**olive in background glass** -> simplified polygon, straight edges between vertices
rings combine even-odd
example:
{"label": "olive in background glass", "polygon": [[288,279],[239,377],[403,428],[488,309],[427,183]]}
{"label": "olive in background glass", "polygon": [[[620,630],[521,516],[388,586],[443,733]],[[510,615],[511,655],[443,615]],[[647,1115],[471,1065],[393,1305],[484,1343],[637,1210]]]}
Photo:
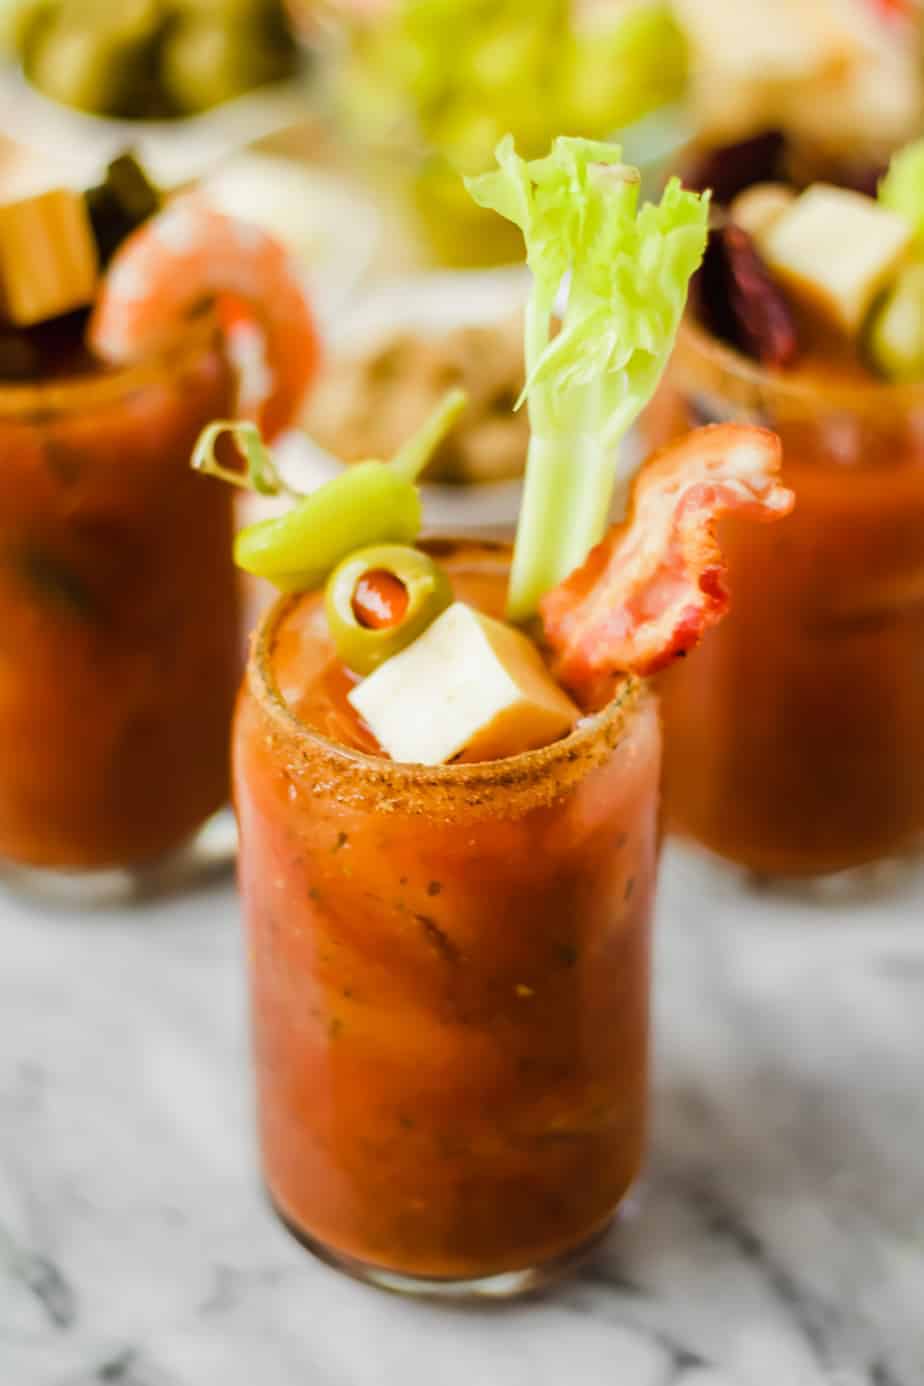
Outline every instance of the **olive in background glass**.
{"label": "olive in background glass", "polygon": [[95,113],[134,118],[157,118],[200,111],[291,74],[296,66],[297,50],[281,0],[27,0],[12,32],[27,75],[43,93],[67,105]]}
{"label": "olive in background glass", "polygon": [[38,27],[25,58],[26,71],[37,87],[55,100],[86,111],[119,114],[135,110],[150,86],[155,45],[165,15],[159,0],[122,0],[116,5],[100,0],[66,0]]}
{"label": "olive in background glass", "polygon": [[25,60],[29,55],[43,28],[54,15],[57,7],[56,0],[20,0],[20,4],[11,6],[4,12],[0,6],[0,32],[5,46]]}
{"label": "olive in background glass", "polygon": [[291,74],[294,62],[294,46],[276,41],[258,25],[251,22],[229,24],[220,18],[204,17],[182,21],[166,39],[163,50],[161,75],[165,93],[178,109],[191,112],[204,110]]}
{"label": "olive in background glass", "polygon": [[228,24],[245,23],[270,24],[275,20],[284,22],[284,17],[279,0],[175,0],[171,7],[182,18],[208,18]]}

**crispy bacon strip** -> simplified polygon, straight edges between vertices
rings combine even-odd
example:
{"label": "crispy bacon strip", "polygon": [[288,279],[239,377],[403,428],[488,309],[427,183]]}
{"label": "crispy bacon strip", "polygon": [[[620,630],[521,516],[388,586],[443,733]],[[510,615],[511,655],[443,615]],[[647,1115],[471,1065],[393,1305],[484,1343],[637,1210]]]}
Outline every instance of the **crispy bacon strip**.
{"label": "crispy bacon strip", "polygon": [[784,517],[793,508],[794,494],[778,482],[782,448],[778,437],[767,429],[722,423],[698,429],[650,458],[636,478],[627,522],[613,528],[580,568],[544,597],[540,608],[548,643],[557,656],[556,672],[563,684],[584,693],[605,677],[626,671],[649,676],[697,645],[707,629],[723,617],[730,605],[725,582],[726,566],[715,536],[718,518],[731,512],[766,521]]}

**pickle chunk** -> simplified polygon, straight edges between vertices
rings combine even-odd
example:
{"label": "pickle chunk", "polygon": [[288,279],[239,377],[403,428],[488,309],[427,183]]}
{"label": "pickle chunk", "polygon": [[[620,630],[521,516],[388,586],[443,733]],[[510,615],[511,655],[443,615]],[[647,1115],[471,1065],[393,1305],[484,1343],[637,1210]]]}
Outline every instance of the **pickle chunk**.
{"label": "pickle chunk", "polygon": [[867,337],[867,353],[875,369],[887,379],[899,383],[913,383],[924,381],[924,264],[912,264],[904,269],[873,318]]}

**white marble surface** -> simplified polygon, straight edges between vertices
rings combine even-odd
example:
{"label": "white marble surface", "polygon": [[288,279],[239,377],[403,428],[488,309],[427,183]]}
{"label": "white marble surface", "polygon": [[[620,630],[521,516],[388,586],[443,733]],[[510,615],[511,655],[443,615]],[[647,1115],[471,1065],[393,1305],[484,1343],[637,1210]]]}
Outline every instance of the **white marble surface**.
{"label": "white marble surface", "polygon": [[529,1386],[920,1386],[924,1379],[924,873],[904,881],[889,903],[801,904],[743,891],[737,882],[674,850],[665,859],[658,928],[655,1123],[647,1181],[634,1212],[580,1277],[541,1300],[507,1308],[453,1310],[403,1302],[351,1283],[310,1260],[278,1227],[262,1201],[255,1168],[237,908],[229,885],[188,898],[95,917],[37,910],[5,896],[0,907],[0,1386]]}

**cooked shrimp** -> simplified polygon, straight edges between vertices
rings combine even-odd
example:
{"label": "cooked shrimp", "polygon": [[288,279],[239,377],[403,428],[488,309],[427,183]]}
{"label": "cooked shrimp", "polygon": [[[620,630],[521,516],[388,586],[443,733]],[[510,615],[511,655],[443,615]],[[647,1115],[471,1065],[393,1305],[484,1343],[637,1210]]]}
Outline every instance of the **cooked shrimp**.
{"label": "cooked shrimp", "polygon": [[317,334],[303,290],[282,246],[258,227],[230,218],[211,207],[199,193],[179,197],[125,240],[108,269],[89,329],[90,347],[105,361],[123,365],[142,359],[169,340],[187,315],[211,299],[225,300],[225,311],[218,314],[226,331],[231,361],[240,371],[242,389],[241,408],[258,420],[269,438],[291,423],[316,369],[319,354]]}

